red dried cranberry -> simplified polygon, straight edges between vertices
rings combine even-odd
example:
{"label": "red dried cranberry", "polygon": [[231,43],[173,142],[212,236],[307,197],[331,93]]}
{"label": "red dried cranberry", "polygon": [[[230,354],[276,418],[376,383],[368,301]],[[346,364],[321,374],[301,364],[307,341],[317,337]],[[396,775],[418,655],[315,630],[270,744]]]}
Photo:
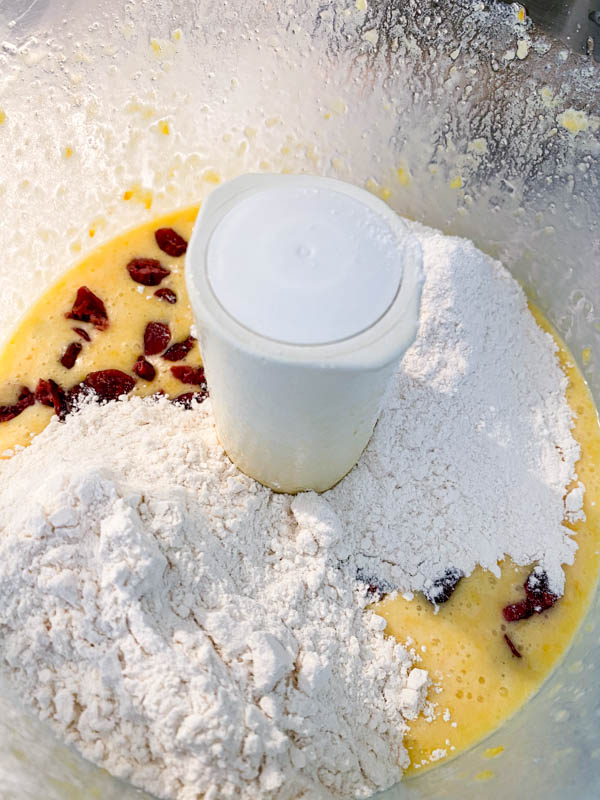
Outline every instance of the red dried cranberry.
{"label": "red dried cranberry", "polygon": [[52,392],[49,380],[40,379],[35,390],[35,400],[41,404],[49,407],[53,406]]}
{"label": "red dried cranberry", "polygon": [[64,421],[65,418],[70,411],[70,407],[67,395],[63,388],[57,384],[54,380],[50,379],[48,382],[49,384],[53,408],[60,421]]}
{"label": "red dried cranberry", "polygon": [[170,270],[164,268],[158,260],[154,259],[141,258],[131,259],[127,266],[127,269],[132,279],[141,284],[147,286],[158,286],[164,278],[170,274]]}
{"label": "red dried cranberry", "polygon": [[91,338],[89,334],[85,329],[77,327],[76,327],[72,329],[76,333],[83,339],[87,342],[91,342]]}
{"label": "red dried cranberry", "polygon": [[74,365],[83,347],[80,342],[72,342],[67,347],[60,360],[60,363],[67,369],[71,369]]}
{"label": "red dried cranberry", "polygon": [[508,635],[509,634],[504,634],[504,638],[513,656],[518,658],[522,658],[522,654],[515,645],[514,643]]}
{"label": "red dried cranberry", "polygon": [[532,605],[535,613],[539,613],[553,606],[558,599],[558,596],[549,591],[549,585],[547,573],[541,567],[536,567],[530,574],[524,584],[525,592],[528,600]]}
{"label": "red dried cranberry", "polygon": [[187,241],[171,228],[162,228],[155,231],[155,237],[158,247],[164,252],[173,257],[178,257],[184,254],[187,249]]}
{"label": "red dried cranberry", "polygon": [[374,601],[381,599],[386,594],[393,591],[394,587],[388,582],[378,577],[366,572],[362,568],[358,568],[356,572],[356,580],[362,583],[366,588],[367,596]]}
{"label": "red dried cranberry", "polygon": [[80,386],[92,390],[96,395],[99,400],[104,401],[114,400],[132,391],[136,383],[135,379],[120,370],[114,369],[109,369],[100,371],[89,373]]}
{"label": "red dried cranberry", "polygon": [[[76,410],[83,399],[93,394],[90,388],[81,382],[68,389],[65,394],[67,407],[69,412]],[[99,399],[95,396],[94,394],[95,399]]]}
{"label": "red dried cranberry", "polygon": [[175,304],[177,301],[177,297],[176,293],[172,290],[166,287],[158,289],[154,292],[154,296],[171,304]]}
{"label": "red dried cranberry", "polygon": [[506,606],[503,610],[503,615],[507,621],[515,621],[528,618],[534,614],[538,614],[552,607],[559,598],[553,593],[549,591],[549,585],[547,573],[541,567],[536,567],[528,577],[524,585],[526,595],[525,599],[513,604]]}
{"label": "red dried cranberry", "polygon": [[42,404],[53,408],[59,419],[64,420],[69,410],[69,406],[66,393],[53,379],[48,380],[40,379],[35,391],[35,397],[36,401]]}
{"label": "red dried cranberry", "polygon": [[17,402],[24,408],[27,408],[35,403],[35,397],[33,392],[26,386],[22,386],[19,393]]}
{"label": "red dried cranberry", "polygon": [[153,381],[156,375],[156,371],[153,365],[142,356],[144,355],[140,355],[133,368],[134,373],[144,380],[149,382]]}
{"label": "red dried cranberry", "polygon": [[435,605],[447,602],[454,592],[460,581],[464,576],[463,572],[454,567],[447,568],[442,576],[434,580],[431,586],[424,591],[425,595],[428,601]]}
{"label": "red dried cranberry", "polygon": [[203,367],[195,367],[184,365],[179,366],[172,366],[170,369],[175,378],[184,383],[202,386],[206,386],[206,381]]}
{"label": "red dried cranberry", "polygon": [[0,422],[7,422],[21,414],[27,407],[32,406],[35,402],[35,394],[24,385],[20,390],[17,400],[17,402],[11,405],[0,406]]}
{"label": "red dried cranberry", "polygon": [[156,322],[149,322],[146,327],[144,334],[144,355],[155,355],[163,352],[170,342],[171,336],[170,330],[167,324]]}
{"label": "red dried cranberry", "polygon": [[204,401],[208,395],[208,392],[201,391],[199,392],[190,392],[184,393],[172,399],[173,403],[181,405],[187,409],[190,409],[194,400],[200,403]]}
{"label": "red dried cranberry", "polygon": [[192,349],[196,340],[193,336],[188,336],[186,339],[173,345],[163,354],[163,358],[169,361],[178,361],[184,359]]}
{"label": "red dried cranberry", "polygon": [[511,622],[517,621],[531,617],[535,612],[526,598],[513,604],[507,606],[503,608],[503,615],[506,621]]}
{"label": "red dried cranberry", "polygon": [[86,286],[83,286],[78,289],[75,301],[73,305],[72,310],[64,315],[69,319],[92,323],[99,330],[104,330],[108,327],[109,323],[107,312],[103,301]]}

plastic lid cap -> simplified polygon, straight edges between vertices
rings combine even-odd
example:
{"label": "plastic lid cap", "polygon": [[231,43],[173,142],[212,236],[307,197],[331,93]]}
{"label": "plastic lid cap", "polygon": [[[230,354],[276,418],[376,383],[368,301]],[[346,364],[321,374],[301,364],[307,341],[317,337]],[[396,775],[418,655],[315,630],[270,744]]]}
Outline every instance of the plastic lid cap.
{"label": "plastic lid cap", "polygon": [[328,344],[357,335],[375,324],[392,304],[401,284],[403,268],[403,249],[399,235],[385,219],[368,206],[345,194],[328,188],[304,187],[273,188],[256,192],[242,199],[223,218],[212,234],[207,250],[207,275],[216,298],[231,316],[254,333],[285,343],[303,345]]}

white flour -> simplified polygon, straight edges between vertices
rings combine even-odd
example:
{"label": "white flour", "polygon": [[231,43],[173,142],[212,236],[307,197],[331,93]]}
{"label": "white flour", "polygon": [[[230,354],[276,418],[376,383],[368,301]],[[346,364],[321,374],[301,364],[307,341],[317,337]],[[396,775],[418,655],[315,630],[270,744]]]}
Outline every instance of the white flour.
{"label": "white flour", "polygon": [[132,400],[107,406],[91,405],[62,425],[55,421],[29,448],[6,465],[0,515],[0,621],[5,665],[23,698],[87,757],[159,796],[188,800],[219,798],[366,796],[399,780],[408,757],[402,743],[406,717],[415,717],[423,704],[428,678],[404,647],[383,636],[384,619],[364,610],[367,593],[354,582],[353,543],[326,502],[315,495],[278,496],[236,471],[215,440],[209,404],[188,412],[167,402]]}
{"label": "white flour", "polygon": [[468,575],[478,563],[498,575],[497,563],[507,554],[520,565],[538,562],[547,570],[551,590],[562,595],[564,583],[563,563],[572,563],[577,546],[562,523],[566,513],[571,520],[582,518],[583,487],[574,488],[564,501],[566,489],[574,478],[580,447],[571,435],[572,414],[564,396],[567,381],[558,364],[554,339],[539,328],[527,308],[525,295],[507,271],[467,241],[421,230],[426,276],[419,333],[395,378],[371,442],[354,470],[326,496],[345,526],[355,534],[361,551],[356,557],[365,576],[404,590],[424,590],[450,566]]}
{"label": "white flour", "polygon": [[[540,562],[557,592],[563,587],[562,563],[572,561],[575,546],[563,524],[565,490],[572,480],[579,450],[570,433],[571,417],[552,339],[534,325],[521,291],[506,272],[468,243],[421,230],[427,279],[419,337],[403,361],[373,439],[358,466],[337,488],[321,497],[275,495],[238,472],[227,460],[215,439],[209,402],[189,412],[162,401],[135,399],[102,407],[91,404],[64,424],[53,421],[28,449],[0,466],[0,626],[4,666],[25,701],[89,758],[156,795],[178,799],[363,797],[398,780],[408,759],[402,742],[407,720],[422,710],[428,678],[405,648],[383,637],[384,620],[364,608],[368,598],[354,579],[358,571],[406,590],[425,589],[450,566],[468,574],[478,562],[492,569],[505,553],[520,563]],[[581,514],[582,486],[568,496],[568,513]]]}

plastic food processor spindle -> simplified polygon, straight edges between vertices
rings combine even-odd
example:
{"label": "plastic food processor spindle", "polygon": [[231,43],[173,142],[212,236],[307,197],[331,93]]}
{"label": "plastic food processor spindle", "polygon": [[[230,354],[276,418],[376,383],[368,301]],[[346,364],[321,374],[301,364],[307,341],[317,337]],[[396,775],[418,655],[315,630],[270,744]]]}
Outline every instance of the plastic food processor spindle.
{"label": "plastic food processor spindle", "polygon": [[249,175],[233,180],[213,192],[200,210],[188,251],[186,270],[188,287],[199,335],[219,440],[234,463],[245,473],[278,491],[326,490],[336,483],[354,466],[372,434],[386,386],[398,362],[416,335],[423,275],[421,247],[397,215],[371,193],[336,180],[303,176]]}

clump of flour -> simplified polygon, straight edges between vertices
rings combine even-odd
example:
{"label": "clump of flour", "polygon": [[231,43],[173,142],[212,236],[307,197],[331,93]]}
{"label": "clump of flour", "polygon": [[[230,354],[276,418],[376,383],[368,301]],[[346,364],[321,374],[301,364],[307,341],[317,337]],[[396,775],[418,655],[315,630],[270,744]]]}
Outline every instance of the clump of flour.
{"label": "clump of flour", "polygon": [[88,758],[159,796],[174,798],[339,797],[366,796],[399,780],[408,760],[402,741],[408,718],[414,718],[423,706],[428,674],[413,666],[413,657],[403,646],[384,636],[385,620],[366,609],[366,591],[354,581],[354,544],[325,500],[311,494],[294,497],[274,494],[237,471],[217,444],[209,403],[190,412],[163,401],[132,399],[126,402],[88,406],[62,424],[54,420],[32,446],[4,466],[0,513],[0,625],[4,666],[24,700]]}
{"label": "clump of flour", "polygon": [[507,272],[469,243],[420,229],[426,277],[419,333],[396,374],[372,440],[356,468],[337,487],[323,495],[278,496],[240,473],[228,460],[216,440],[209,401],[187,412],[163,400],[131,400],[102,406],[89,404],[62,424],[55,420],[27,449],[0,466],[0,629],[3,666],[25,701],[86,756],[158,796],[178,799],[364,797],[397,781],[408,759],[402,740],[409,720],[423,709],[429,679],[406,648],[384,636],[385,620],[366,608],[368,599],[357,574],[409,591],[430,589],[448,568],[467,574],[479,563],[494,571],[505,554],[522,564],[537,563],[547,572],[551,591],[562,592],[562,564],[572,562],[576,546],[562,520],[581,516],[583,486],[573,485],[579,449],[571,434],[571,416],[552,338],[536,326],[521,290]]}

